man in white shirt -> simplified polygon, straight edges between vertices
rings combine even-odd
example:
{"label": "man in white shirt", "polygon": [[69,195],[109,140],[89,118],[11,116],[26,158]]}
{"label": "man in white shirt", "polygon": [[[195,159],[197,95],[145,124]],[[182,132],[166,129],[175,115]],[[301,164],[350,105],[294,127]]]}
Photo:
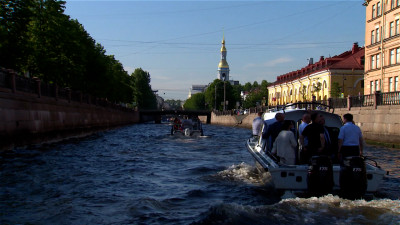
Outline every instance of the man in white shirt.
{"label": "man in white shirt", "polygon": [[364,142],[361,130],[358,126],[354,124],[353,119],[353,115],[351,114],[346,114],[344,115],[343,116],[343,120],[345,124],[341,127],[338,138],[339,139],[338,143],[339,147],[339,158],[350,156],[361,156],[363,152],[363,142]]}

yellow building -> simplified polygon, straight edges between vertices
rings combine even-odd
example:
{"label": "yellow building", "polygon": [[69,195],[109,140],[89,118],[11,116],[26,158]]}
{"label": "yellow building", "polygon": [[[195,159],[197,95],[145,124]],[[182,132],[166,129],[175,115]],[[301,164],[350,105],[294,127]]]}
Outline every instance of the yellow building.
{"label": "yellow building", "polygon": [[309,65],[299,70],[290,72],[286,74],[278,76],[275,82],[268,86],[269,95],[268,100],[270,106],[280,105],[302,101],[326,101],[335,93],[340,96],[357,95],[363,94],[364,82],[363,83],[364,63],[364,47],[360,48],[357,43],[354,43],[352,49],[334,57],[326,58],[322,56],[318,62],[313,63],[311,58]]}
{"label": "yellow building", "polygon": [[400,0],[365,0],[364,4],[366,9],[365,58],[365,86],[364,95],[373,94],[375,91],[388,92],[400,91],[398,85],[400,73]]}

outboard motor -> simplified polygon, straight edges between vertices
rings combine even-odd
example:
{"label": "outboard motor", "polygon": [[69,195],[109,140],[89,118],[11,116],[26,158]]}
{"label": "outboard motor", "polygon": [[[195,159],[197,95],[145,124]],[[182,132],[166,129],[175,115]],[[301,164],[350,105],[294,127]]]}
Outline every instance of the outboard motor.
{"label": "outboard motor", "polygon": [[191,129],[190,128],[186,128],[184,131],[185,136],[191,136]]}
{"label": "outboard motor", "polygon": [[333,168],[331,160],[328,156],[313,156],[310,161],[307,180],[308,188],[309,193],[319,196],[327,194],[331,192],[333,188],[334,183],[333,178]]}
{"label": "outboard motor", "polygon": [[352,199],[359,199],[363,197],[366,191],[367,187],[367,183],[366,168],[364,158],[357,156],[349,156],[351,157],[346,157],[341,165],[340,176],[339,180],[340,184],[341,195],[345,198]]}

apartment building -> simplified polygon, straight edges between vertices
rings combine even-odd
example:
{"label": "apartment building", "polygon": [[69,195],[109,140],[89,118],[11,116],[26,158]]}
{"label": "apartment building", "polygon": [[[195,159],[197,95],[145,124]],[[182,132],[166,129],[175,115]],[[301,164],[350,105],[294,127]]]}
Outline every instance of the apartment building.
{"label": "apartment building", "polygon": [[[352,49],[339,55],[327,58],[321,56],[318,62],[314,63],[311,59],[307,66],[292,72],[278,76],[275,82],[268,86],[268,103],[270,106],[287,104],[302,101],[326,101],[331,97],[346,97],[349,95],[361,95],[364,91],[364,47],[359,47],[357,43],[354,43]],[[337,96],[331,96],[334,92]]]}
{"label": "apartment building", "polygon": [[400,0],[365,0],[364,3],[366,7],[366,23],[365,46],[365,75],[364,79],[365,84],[364,93],[366,95],[375,93],[375,91],[390,92],[400,91],[398,86],[400,73]]}

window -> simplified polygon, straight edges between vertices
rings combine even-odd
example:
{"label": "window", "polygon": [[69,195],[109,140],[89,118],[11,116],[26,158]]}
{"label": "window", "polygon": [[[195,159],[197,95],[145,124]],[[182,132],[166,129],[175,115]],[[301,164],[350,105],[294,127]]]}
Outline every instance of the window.
{"label": "window", "polygon": [[373,94],[374,92],[374,81],[370,81],[370,94]]}
{"label": "window", "polygon": [[379,26],[376,30],[376,42],[379,42],[380,40],[380,35]]}
{"label": "window", "polygon": [[390,28],[389,33],[389,37],[392,37],[394,34],[394,22],[390,22]]}
{"label": "window", "polygon": [[395,50],[393,49],[391,50],[390,51],[390,65],[394,65],[396,61],[395,60]]}
{"label": "window", "polygon": [[371,69],[375,69],[375,55],[372,55],[371,58]]}
{"label": "window", "polygon": [[371,33],[371,43],[372,45],[375,41],[375,34],[374,36],[375,32],[374,29]]}
{"label": "window", "polygon": [[375,91],[379,91],[378,90],[379,81],[377,80],[375,80]]}
{"label": "window", "polygon": [[377,17],[381,15],[381,2],[378,2],[377,5],[377,14],[376,12],[377,16]]}
{"label": "window", "polygon": [[380,56],[378,53],[376,56],[376,68],[380,68]]}
{"label": "window", "polygon": [[390,76],[389,81],[388,86],[389,84],[388,91],[391,92],[392,92],[392,86],[393,78],[391,77]]}
{"label": "window", "polygon": [[396,63],[400,63],[400,48],[397,48],[396,51]]}
{"label": "window", "polygon": [[400,29],[399,24],[399,20],[398,18],[395,22],[395,35],[399,34],[399,27]]}
{"label": "window", "polygon": [[392,10],[395,6],[395,1],[397,0],[391,0],[391,8]]}
{"label": "window", "polygon": [[396,0],[397,2],[397,6],[400,6],[400,0]]}
{"label": "window", "polygon": [[372,18],[375,18],[375,13],[376,9],[375,11],[375,5],[373,5],[372,8]]}
{"label": "window", "polygon": [[394,86],[394,91],[399,91],[398,86],[398,76],[395,77]]}

